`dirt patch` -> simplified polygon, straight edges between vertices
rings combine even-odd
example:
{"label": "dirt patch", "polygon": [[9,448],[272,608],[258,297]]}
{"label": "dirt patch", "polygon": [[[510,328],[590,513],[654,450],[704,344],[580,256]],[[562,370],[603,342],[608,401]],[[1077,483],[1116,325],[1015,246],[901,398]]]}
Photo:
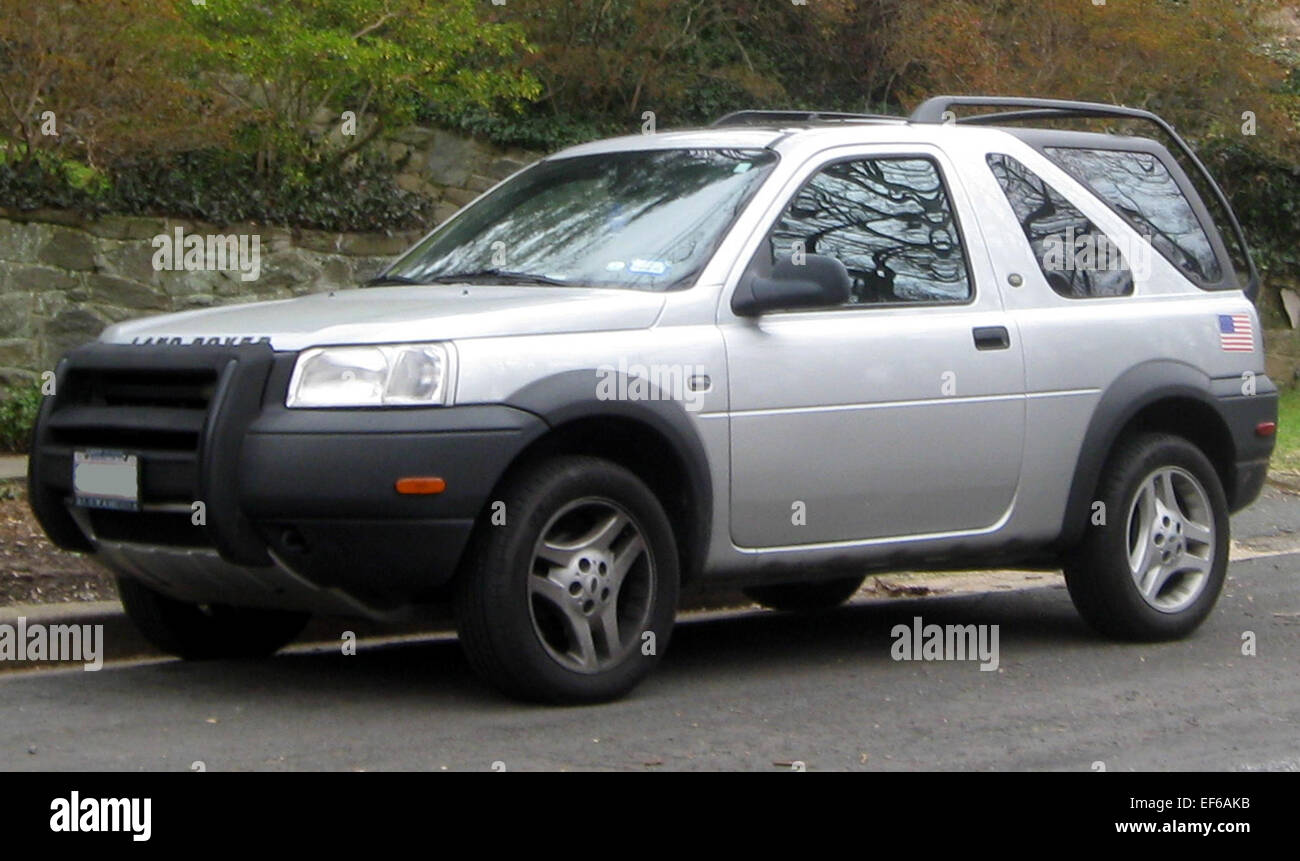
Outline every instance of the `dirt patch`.
{"label": "dirt patch", "polygon": [[22,481],[0,481],[0,606],[116,600],[116,590],[111,577],[85,556],[59,550],[50,543],[36,522],[26,502]]}
{"label": "dirt patch", "polygon": [[1064,587],[1064,578],[1060,572],[1013,570],[976,570],[972,571],[898,572],[868,577],[859,595],[877,598],[901,598],[1017,590],[1027,588]]}

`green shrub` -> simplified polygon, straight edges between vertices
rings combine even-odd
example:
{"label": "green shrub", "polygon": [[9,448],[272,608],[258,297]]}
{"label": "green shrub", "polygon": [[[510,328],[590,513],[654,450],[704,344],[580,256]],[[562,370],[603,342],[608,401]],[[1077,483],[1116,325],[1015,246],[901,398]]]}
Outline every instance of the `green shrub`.
{"label": "green shrub", "polygon": [[254,154],[211,149],[118,164],[103,174],[102,182],[87,185],[79,173],[66,164],[0,164],[0,199],[20,209],[51,208],[73,209],[89,214],[108,213],[186,217],[221,224],[249,221],[263,224],[337,231],[377,231],[415,228],[429,223],[434,201],[394,186],[394,167],[377,152],[358,157],[339,168],[322,159],[265,175],[258,172]]}
{"label": "green shrub", "polygon": [[1263,151],[1240,140],[1220,138],[1202,143],[1200,150],[1202,156],[1230,199],[1254,252],[1261,271],[1270,279],[1300,284],[1300,237],[1296,234],[1300,221],[1300,164]]}
{"label": "green shrub", "polygon": [[113,188],[108,196],[113,212],[125,214],[161,214],[187,217],[224,224],[243,221],[335,231],[375,231],[415,228],[427,223],[435,203],[429,198],[395,187],[393,165],[379,153],[370,153],[340,167],[332,167],[325,158],[264,176],[258,174],[255,155],[214,150],[179,155],[160,163],[155,161],[126,163],[117,167],[112,174]]}
{"label": "green shrub", "polygon": [[11,452],[22,453],[27,450],[31,432],[41,404],[42,396],[38,387],[34,384],[26,387],[16,387],[0,392],[0,452]]}
{"label": "green shrub", "polygon": [[[454,108],[519,105],[540,95],[541,85],[519,65],[529,51],[520,23],[492,20],[492,6],[479,0],[332,0],[223,0],[211,3],[181,3],[178,8],[182,20],[206,48],[213,71],[256,83],[247,93],[234,86],[222,88],[246,117],[243,146],[258,154],[260,171],[268,174],[277,165],[296,165],[320,157],[335,166],[385,132],[411,123],[416,104],[426,102]],[[344,111],[354,112],[355,135],[324,136],[306,151],[298,145],[315,130],[318,113],[323,110],[339,121]]]}
{"label": "green shrub", "polygon": [[96,211],[104,208],[99,200],[104,185],[98,183],[91,185],[79,183],[73,172],[60,162],[42,158],[28,162],[0,159],[0,201],[19,209],[33,209],[43,207]]}

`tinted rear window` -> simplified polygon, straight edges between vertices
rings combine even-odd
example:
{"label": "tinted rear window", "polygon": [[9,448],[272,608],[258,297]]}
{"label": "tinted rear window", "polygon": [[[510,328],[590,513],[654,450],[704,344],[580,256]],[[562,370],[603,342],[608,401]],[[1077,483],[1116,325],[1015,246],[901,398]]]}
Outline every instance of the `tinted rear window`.
{"label": "tinted rear window", "polygon": [[1045,153],[1123,216],[1167,259],[1192,280],[1201,284],[1212,284],[1223,280],[1223,271],[1210,240],[1190,203],[1165,165],[1151,153],[1074,148],[1046,147]]}

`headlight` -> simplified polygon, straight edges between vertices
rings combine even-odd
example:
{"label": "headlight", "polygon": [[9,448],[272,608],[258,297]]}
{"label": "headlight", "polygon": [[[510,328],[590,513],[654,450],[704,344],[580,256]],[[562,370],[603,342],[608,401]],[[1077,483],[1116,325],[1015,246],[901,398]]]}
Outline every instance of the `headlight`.
{"label": "headlight", "polygon": [[400,345],[323,347],[306,350],[298,358],[290,383],[286,407],[353,407],[442,405],[446,403],[450,387],[449,353],[445,346],[437,344],[406,344]]}

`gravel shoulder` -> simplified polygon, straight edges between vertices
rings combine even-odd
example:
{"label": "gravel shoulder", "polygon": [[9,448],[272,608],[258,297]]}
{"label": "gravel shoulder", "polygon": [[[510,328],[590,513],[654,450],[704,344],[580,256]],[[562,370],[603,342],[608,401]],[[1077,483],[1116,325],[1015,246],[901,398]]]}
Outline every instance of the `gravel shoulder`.
{"label": "gravel shoulder", "polygon": [[46,538],[32,515],[25,498],[25,489],[22,481],[0,481],[0,606],[65,603],[116,600],[116,591],[111,577],[85,556],[58,550]]}

